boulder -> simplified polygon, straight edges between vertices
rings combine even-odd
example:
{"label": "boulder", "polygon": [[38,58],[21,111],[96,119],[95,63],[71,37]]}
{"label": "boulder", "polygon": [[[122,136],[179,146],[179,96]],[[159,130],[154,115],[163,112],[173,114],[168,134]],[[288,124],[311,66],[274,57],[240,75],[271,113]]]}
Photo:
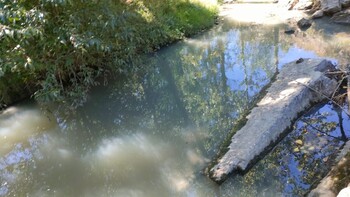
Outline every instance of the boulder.
{"label": "boulder", "polygon": [[293,8],[293,9],[302,10],[311,9],[313,5],[313,1],[311,0],[299,0],[295,5]]}
{"label": "boulder", "polygon": [[350,7],[350,0],[340,0],[341,7],[344,9],[345,8],[346,8]]}
{"label": "boulder", "polygon": [[324,12],[321,10],[317,10],[317,11],[313,13],[311,17],[312,19],[316,19],[320,18],[324,16]]}
{"label": "boulder", "polygon": [[298,27],[302,30],[304,30],[308,29],[311,25],[312,24],[311,20],[303,18],[301,19],[297,22]]}
{"label": "boulder", "polygon": [[350,25],[350,9],[348,9],[343,11],[342,11],[335,14],[333,16],[331,19],[333,22],[340,24]]}
{"label": "boulder", "polygon": [[289,27],[285,29],[284,33],[287,34],[294,34],[295,32],[294,28]]}
{"label": "boulder", "polygon": [[321,7],[321,11],[322,9],[326,15],[327,14],[331,15],[337,12],[341,11],[341,7],[340,0],[320,0]]}

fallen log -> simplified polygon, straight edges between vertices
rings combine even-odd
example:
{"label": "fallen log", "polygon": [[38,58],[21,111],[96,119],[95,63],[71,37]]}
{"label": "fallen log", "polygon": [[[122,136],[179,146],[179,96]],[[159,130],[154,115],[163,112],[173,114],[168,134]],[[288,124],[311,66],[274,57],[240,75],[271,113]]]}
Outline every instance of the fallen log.
{"label": "fallen log", "polygon": [[337,81],[328,78],[324,72],[334,67],[330,61],[319,59],[303,59],[303,61],[292,62],[285,65],[277,77],[276,81],[268,88],[266,96],[261,100],[248,116],[246,124],[232,137],[231,142],[226,153],[218,162],[215,166],[210,169],[209,176],[212,180],[218,183],[222,183],[232,171],[245,172],[250,165],[269,147],[278,141],[280,137],[288,127],[292,126],[293,121],[297,118],[298,114],[302,112],[309,107],[312,103],[317,102],[332,94],[337,85]]}

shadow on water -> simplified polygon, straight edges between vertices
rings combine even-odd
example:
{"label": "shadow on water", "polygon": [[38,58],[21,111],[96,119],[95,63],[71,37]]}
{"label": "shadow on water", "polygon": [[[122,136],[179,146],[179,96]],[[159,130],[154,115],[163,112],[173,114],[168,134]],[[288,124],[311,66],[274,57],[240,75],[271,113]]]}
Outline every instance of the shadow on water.
{"label": "shadow on water", "polygon": [[[0,139],[16,134],[12,141],[8,140],[0,145],[0,196],[190,196],[258,196],[302,195],[314,184],[329,167],[337,151],[348,136],[348,117],[342,113],[338,113],[328,104],[318,106],[306,114],[296,123],[294,131],[289,135],[243,177],[239,176],[232,177],[219,187],[204,176],[200,172],[217,152],[221,143],[231,131],[236,120],[252,105],[260,92],[283,64],[301,57],[317,57],[317,52],[304,50],[283,33],[283,26],[270,26],[246,25],[227,21],[210,31],[163,49],[139,62],[135,72],[122,74],[111,79],[108,86],[101,86],[93,89],[84,107],[73,111],[61,106],[54,106],[50,109],[56,122],[48,122],[47,117],[38,106],[26,106],[30,109],[18,108],[16,113],[0,113]],[[20,122],[22,126],[18,127],[14,123]]]}

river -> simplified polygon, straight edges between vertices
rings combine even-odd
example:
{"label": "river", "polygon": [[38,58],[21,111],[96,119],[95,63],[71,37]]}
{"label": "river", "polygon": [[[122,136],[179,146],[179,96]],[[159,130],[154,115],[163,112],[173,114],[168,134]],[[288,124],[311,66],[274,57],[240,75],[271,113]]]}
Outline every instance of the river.
{"label": "river", "polygon": [[322,103],[309,110],[296,122],[291,132],[246,174],[233,176],[220,186],[215,184],[203,174],[203,170],[218,152],[223,141],[230,135],[237,120],[252,107],[262,89],[270,83],[272,78],[284,64],[299,58],[326,57],[341,65],[350,60],[347,46],[345,42],[350,36],[348,28],[327,23],[327,19],[315,23],[309,30],[291,35],[284,34],[285,25],[274,25],[248,24],[225,18],[220,24],[208,31],[194,37],[166,47],[142,60],[133,72],[120,74],[108,80],[108,85],[101,85],[92,89],[84,106],[76,109],[61,105],[42,106],[30,100],[8,108],[0,114],[0,196],[195,196],[303,196],[329,169],[338,151],[350,135],[350,119],[343,111],[329,103]]}

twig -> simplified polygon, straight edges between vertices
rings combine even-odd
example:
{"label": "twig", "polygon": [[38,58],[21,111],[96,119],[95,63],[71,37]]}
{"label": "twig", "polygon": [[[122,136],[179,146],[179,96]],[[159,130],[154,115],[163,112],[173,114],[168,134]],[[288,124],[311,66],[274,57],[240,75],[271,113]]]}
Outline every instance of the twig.
{"label": "twig", "polygon": [[333,93],[331,98],[333,99],[337,91],[341,85],[344,79],[348,77],[346,76],[342,78],[338,84],[338,85],[334,92]]}
{"label": "twig", "polygon": [[338,95],[334,97],[335,102],[336,101],[342,99],[347,96],[347,93],[343,93],[343,94]]}
{"label": "twig", "polygon": [[350,116],[350,115],[346,110],[345,111],[341,105],[340,105],[335,101],[331,98],[321,92],[320,92],[309,86],[298,81],[295,81],[298,83],[305,86],[306,87],[315,92],[324,97],[328,100],[330,101],[337,106],[346,114],[349,116]]}
{"label": "twig", "polygon": [[328,72],[325,72],[325,74],[349,74],[349,72],[345,71],[332,71]]}
{"label": "twig", "polygon": [[334,136],[331,135],[324,131],[323,131],[320,129],[314,126],[306,120],[304,121],[303,119],[302,121],[308,125],[306,126],[308,126],[317,131],[323,134],[336,139],[339,140],[343,141],[342,140],[342,139],[338,137]]}

